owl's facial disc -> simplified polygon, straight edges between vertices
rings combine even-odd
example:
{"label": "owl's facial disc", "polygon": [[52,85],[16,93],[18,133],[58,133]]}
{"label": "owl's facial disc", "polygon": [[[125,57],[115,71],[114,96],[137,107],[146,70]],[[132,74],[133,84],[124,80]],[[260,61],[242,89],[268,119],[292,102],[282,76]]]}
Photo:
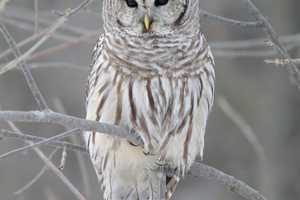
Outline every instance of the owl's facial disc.
{"label": "owl's facial disc", "polygon": [[143,35],[148,33],[159,34],[168,34],[173,32],[176,26],[180,25],[180,21],[184,15],[186,10],[188,0],[117,0],[120,4],[119,8],[117,12],[117,18],[118,26],[123,30],[132,34]]}

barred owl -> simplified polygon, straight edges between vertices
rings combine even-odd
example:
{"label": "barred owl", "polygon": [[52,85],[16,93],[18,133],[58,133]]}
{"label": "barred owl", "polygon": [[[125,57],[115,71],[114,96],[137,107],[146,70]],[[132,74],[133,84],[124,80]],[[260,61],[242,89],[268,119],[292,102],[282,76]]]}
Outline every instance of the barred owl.
{"label": "barred owl", "polygon": [[[199,22],[200,12],[199,0],[103,0],[103,10],[104,32],[100,37],[93,53],[92,69],[89,76],[87,94],[87,119],[127,127],[138,133],[144,144],[143,148],[126,140],[95,132],[87,132],[85,138],[98,179],[101,183],[104,191],[104,199],[109,200],[151,200],[170,199],[178,182],[188,171],[198,155],[202,157],[204,145],[204,136],[207,119],[213,103],[214,95],[214,60],[209,46],[201,31]],[[166,165],[178,172],[171,177],[152,169],[160,165]]]}

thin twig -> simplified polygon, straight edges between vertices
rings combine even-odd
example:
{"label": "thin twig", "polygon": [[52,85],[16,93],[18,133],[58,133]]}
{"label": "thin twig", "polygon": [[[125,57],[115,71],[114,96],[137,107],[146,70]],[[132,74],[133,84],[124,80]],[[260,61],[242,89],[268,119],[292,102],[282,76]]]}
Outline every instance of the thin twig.
{"label": "thin twig", "polygon": [[[133,134],[127,131],[122,128],[118,128],[113,125],[106,125],[105,132],[102,128],[102,124],[95,122],[81,119],[73,117],[52,112],[41,112],[37,111],[31,112],[7,111],[0,111],[0,120],[10,120],[28,122],[43,122],[63,124],[74,128],[78,128],[82,130],[95,130],[96,132],[109,133],[107,132],[113,130],[115,131],[108,134],[112,135],[117,132],[120,134],[122,131],[121,137],[127,137]],[[266,199],[255,190],[246,184],[218,170],[206,165],[202,164],[196,165],[197,172],[201,173],[198,175],[205,177],[209,179],[215,180],[227,186],[234,192],[244,197],[249,200],[264,200]]]}
{"label": "thin twig", "polygon": [[[60,25],[60,23],[63,24],[63,22],[67,20],[68,17],[74,14],[89,4],[89,3],[94,0],[86,0],[74,9],[69,9],[65,11],[64,15],[60,18],[51,26],[50,27],[48,32],[46,32],[44,36],[30,49],[24,54],[21,57],[19,51],[16,46],[14,40],[9,38],[11,36],[9,35],[4,26],[4,34],[3,34],[6,38],[9,44],[12,44],[13,49],[16,56],[17,57],[15,65],[19,65],[19,63],[23,63],[26,57],[27,56],[28,56],[33,52],[44,42],[48,39],[51,35]],[[34,148],[36,152],[39,156],[52,170],[59,177],[60,177],[63,182],[68,186],[78,199],[85,199],[64,175],[51,163],[39,149],[35,148]],[[39,92],[38,95],[40,95],[40,99],[36,99],[37,101],[42,99],[43,97],[41,93],[40,94],[39,89],[35,82],[29,69],[28,68],[27,73],[23,73],[27,81],[30,77],[32,81],[33,82],[27,82],[32,92],[35,96],[34,92]],[[40,107],[48,110],[48,107],[45,101],[44,103],[44,107]],[[30,86],[34,86],[36,88],[30,87]],[[0,71],[2,70],[1,68]]]}
{"label": "thin twig", "polygon": [[[34,38],[40,37],[42,35],[44,35],[43,31],[48,31],[48,26],[47,28],[43,28],[42,31],[39,31],[36,33],[32,32],[32,31],[34,27],[34,26],[30,24],[23,23],[17,20],[9,18],[5,18],[0,16],[0,21],[11,26],[27,31],[31,33],[31,32],[34,34],[28,38],[36,37]],[[52,38],[59,40],[66,41],[73,41],[79,36],[74,36],[68,33],[65,33],[61,31],[56,31],[56,32],[52,34]],[[10,49],[6,50],[11,52],[11,50]],[[34,39],[30,40],[33,41]],[[39,36],[37,36],[38,35],[39,33]],[[2,55],[1,58],[2,60]],[[21,42],[23,42],[22,40]]]}
{"label": "thin twig", "polygon": [[[18,22],[21,23],[34,24],[34,15],[30,12],[24,9],[20,9],[16,11],[16,7],[7,7],[9,8],[2,12],[0,18],[13,19]],[[90,30],[76,26],[73,25],[69,23],[66,23],[61,26],[60,30],[62,31],[66,31],[67,32],[72,34],[70,35],[79,35],[88,34]],[[51,16],[54,14],[48,12],[44,14],[40,11],[38,20],[39,24],[39,27],[47,27],[52,24],[53,24],[53,20]]]}
{"label": "thin twig", "polygon": [[[32,42],[40,37],[45,34],[48,30],[49,29],[45,29],[23,40],[16,45],[18,49],[19,48],[20,48],[31,42]],[[75,42],[77,39],[77,37],[70,36],[66,36],[55,33],[54,35],[53,33],[53,38],[54,38],[65,41],[71,42]],[[0,60],[7,56],[11,53],[12,53],[12,49],[11,48],[4,51],[4,52],[0,54]],[[0,20],[6,23],[7,23],[11,22],[6,20],[1,19]],[[16,24],[13,20],[10,24]],[[31,27],[30,29],[32,29]]]}
{"label": "thin twig", "polygon": [[[264,197],[257,191],[245,183],[219,170],[205,164],[196,162],[192,167],[190,173],[192,176],[199,177],[204,177],[210,180],[213,180],[226,186],[233,192],[234,192],[249,200],[266,200],[266,198]],[[87,155],[89,155],[85,153],[89,152],[83,147],[79,148],[73,148],[72,144],[65,147],[69,150],[82,152]],[[164,173],[171,175],[177,174],[175,173],[177,172],[173,170],[175,169],[164,169]],[[55,146],[56,144],[55,143],[51,143],[51,145]]]}
{"label": "thin twig", "polygon": [[[61,171],[57,169],[57,168],[44,154],[39,148],[33,148],[33,149],[38,156],[45,164],[57,177],[61,179],[61,180],[70,190],[75,196],[78,200],[86,200],[85,198],[73,185],[64,175]],[[13,130],[19,135],[24,135],[18,128],[15,124],[10,121],[6,121],[12,129]],[[25,142],[28,144],[32,144],[34,143],[30,141],[25,139]]]}
{"label": "thin twig", "polygon": [[42,38],[32,46],[29,50],[19,57],[10,62],[1,68],[0,69],[0,75],[5,73],[10,70],[16,67],[19,63],[24,61],[34,52],[45,42],[49,39],[54,32],[68,20],[68,16],[69,17],[73,15],[81,9],[88,5],[92,0],[86,0],[78,6],[73,9],[67,9],[64,13],[64,15],[59,18],[56,22],[51,25],[48,30]]}
{"label": "thin twig", "polygon": [[95,37],[97,34],[98,36],[98,32],[91,32],[91,33],[84,35],[80,36],[76,41],[66,42],[63,43],[46,49],[36,53],[29,57],[27,59],[31,61],[45,56],[49,56],[50,54],[57,53],[73,46],[82,42],[89,41]]}
{"label": "thin twig", "polygon": [[[267,38],[260,38],[258,39],[239,40],[229,41],[222,41],[210,42],[210,46],[215,49],[219,50],[224,49],[224,50],[231,49],[242,49],[261,48],[266,47],[266,45],[269,39]],[[299,46],[300,42],[300,35],[298,32],[298,34],[282,36],[279,37],[279,41],[284,45],[290,45],[294,44],[295,46]]]}
{"label": "thin twig", "polygon": [[[84,193],[87,197],[87,199],[90,199],[91,197],[92,191],[92,187],[89,175],[89,170],[86,162],[84,156],[84,154],[78,151],[76,153],[77,162],[80,170],[83,183]],[[54,106],[60,113],[67,114],[67,111],[63,103],[60,98],[55,98],[53,101]],[[75,144],[80,144],[80,140],[78,136],[74,136],[72,137],[71,137],[70,141]],[[79,137],[82,138],[84,137]]]}
{"label": "thin twig", "polygon": [[[41,170],[40,172],[36,174],[33,178],[22,187],[15,192],[14,191],[14,195],[18,196],[25,192],[27,190],[42,177],[43,174],[47,171],[48,167],[46,164]],[[59,149],[58,147],[52,152],[51,152],[48,158],[48,160],[51,160],[52,158]]]}
{"label": "thin twig", "polygon": [[[24,140],[34,142],[39,142],[44,140],[48,138],[46,138],[38,136],[35,136],[31,134],[26,134],[24,133],[20,135],[16,130],[12,131],[6,130],[2,130],[0,131],[0,135],[3,139],[8,138],[10,138],[19,140],[24,141]],[[69,143],[70,142],[54,140],[44,145],[49,146],[62,148],[66,147],[70,150],[84,152],[86,149],[81,146]],[[87,153],[86,151],[85,153]]]}
{"label": "thin twig", "polygon": [[72,63],[64,62],[43,62],[39,63],[35,62],[36,63],[30,63],[30,69],[35,69],[52,68],[65,69],[69,69],[74,70],[74,69],[87,72],[89,69],[86,67],[80,66]]}
{"label": "thin twig", "polygon": [[251,0],[243,0],[247,5],[249,10],[251,13],[255,18],[263,23],[264,30],[266,34],[269,38],[273,44],[274,49],[276,49],[279,54],[285,59],[289,61],[287,65],[287,69],[290,75],[291,79],[292,82],[296,84],[299,90],[300,88],[300,72],[296,65],[292,62],[291,63],[291,58],[287,51],[283,46],[279,40],[279,37],[275,31],[271,24],[267,19],[254,4]]}
{"label": "thin twig", "polygon": [[[27,84],[31,91],[33,96],[35,99],[37,103],[39,108],[42,110],[48,110],[49,108],[47,104],[45,99],[41,93],[41,92],[38,87],[34,78],[33,77],[27,64],[24,60],[22,60],[16,64],[20,66],[26,80]],[[17,47],[15,41],[9,33],[4,25],[0,23],[0,30],[10,47],[13,51],[14,55],[16,59],[19,59],[21,54],[20,50]],[[1,72],[1,68],[0,70]]]}
{"label": "thin twig", "polygon": [[255,28],[262,27],[263,24],[259,21],[250,22],[246,21],[241,21],[228,18],[213,14],[208,12],[204,10],[201,10],[200,14],[201,16],[201,18],[205,18],[216,21],[227,24],[235,25],[243,27],[251,27]]}
{"label": "thin twig", "polygon": [[241,132],[253,148],[256,154],[261,161],[266,161],[266,156],[265,151],[262,145],[259,141],[257,137],[252,128],[240,114],[234,109],[224,97],[219,97],[217,103],[218,101],[218,105],[226,116],[241,130]]}
{"label": "thin twig", "polygon": [[281,65],[285,65],[289,63],[290,62],[294,63],[295,64],[300,64],[300,58],[293,59],[289,60],[285,59],[281,59],[277,58],[278,59],[267,59],[266,58],[265,63],[270,64]]}
{"label": "thin twig", "polygon": [[[8,152],[1,155],[0,156],[0,160],[5,158],[10,157],[18,153],[23,152],[27,150],[32,149],[35,147],[37,147],[48,143],[52,141],[59,140],[72,135],[81,133],[82,132],[78,129],[74,129],[67,131],[63,133],[53,136],[41,141],[19,148],[13,150]],[[1,131],[2,133],[2,130]]]}
{"label": "thin twig", "polygon": [[67,155],[67,149],[65,145],[62,151],[61,161],[60,162],[59,169],[62,170],[65,168],[66,161]]}

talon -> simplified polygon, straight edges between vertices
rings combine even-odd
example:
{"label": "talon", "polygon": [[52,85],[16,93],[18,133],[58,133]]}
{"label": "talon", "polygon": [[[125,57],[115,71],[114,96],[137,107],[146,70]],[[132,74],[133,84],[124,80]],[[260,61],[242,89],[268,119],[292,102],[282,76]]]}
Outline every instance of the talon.
{"label": "talon", "polygon": [[156,154],[152,145],[151,144],[147,144],[146,146],[145,144],[143,151],[144,155],[148,156],[151,155],[156,155]]}
{"label": "talon", "polygon": [[164,161],[159,159],[160,160],[155,161],[155,164],[161,167],[165,167],[169,165]]}

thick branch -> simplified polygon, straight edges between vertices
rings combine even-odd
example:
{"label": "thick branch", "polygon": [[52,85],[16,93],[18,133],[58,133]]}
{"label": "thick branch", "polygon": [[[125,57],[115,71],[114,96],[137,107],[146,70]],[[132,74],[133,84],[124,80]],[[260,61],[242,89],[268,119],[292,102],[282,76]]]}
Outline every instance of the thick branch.
{"label": "thick branch", "polygon": [[266,198],[257,191],[245,183],[239,180],[234,177],[223,172],[210,166],[206,165],[202,163],[197,162],[192,166],[191,170],[191,174],[194,176],[199,177],[203,177],[207,179],[215,181],[224,185],[233,192],[238,194],[246,199],[251,200],[266,200]]}
{"label": "thick branch", "polygon": [[[77,128],[81,130],[93,130],[99,132],[132,140],[132,133],[129,132],[128,129],[121,128],[113,125],[99,123],[70,116],[52,112],[47,112],[33,111],[29,112],[11,111],[0,111],[0,121],[7,120],[27,122],[42,122],[59,124],[63,124],[69,126],[73,128]],[[193,176],[199,176],[204,177],[211,180],[214,180],[228,187],[232,191],[236,193],[249,200],[265,200],[265,198],[258,192],[246,184],[241,181],[214,168],[201,163],[196,163],[192,168],[191,172]],[[65,147],[68,148],[86,153],[88,151],[82,149],[76,148],[76,149],[69,145]],[[177,172],[167,169],[164,171],[169,174],[174,174]],[[49,144],[56,146],[55,140]],[[60,147],[60,145],[56,145]]]}
{"label": "thick branch", "polygon": [[109,134],[116,137],[125,138],[131,141],[136,144],[143,144],[143,143],[137,134],[127,128],[123,128],[113,125],[87,120],[82,119],[75,117],[54,112],[50,111],[27,111],[29,112],[23,111],[0,111],[0,121],[26,122],[33,122],[46,123],[57,124],[74,129],[77,128],[83,131],[92,131]]}

